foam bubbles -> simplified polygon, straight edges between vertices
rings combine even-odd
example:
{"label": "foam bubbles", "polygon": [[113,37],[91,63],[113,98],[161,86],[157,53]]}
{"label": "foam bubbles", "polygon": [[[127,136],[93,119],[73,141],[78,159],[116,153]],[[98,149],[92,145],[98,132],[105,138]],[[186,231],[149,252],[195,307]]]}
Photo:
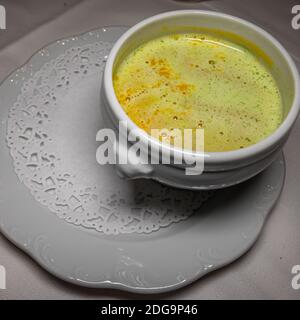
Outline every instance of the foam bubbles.
{"label": "foam bubbles", "polygon": [[205,128],[205,151],[224,151],[244,148],[259,141],[269,135],[278,127],[282,120],[282,110],[280,94],[276,83],[270,72],[262,61],[244,47],[210,34],[189,34],[170,35],[152,40],[139,47],[127,56],[114,73],[114,87],[119,101],[127,113],[138,126],[150,133],[151,129],[173,128],[184,129]]}

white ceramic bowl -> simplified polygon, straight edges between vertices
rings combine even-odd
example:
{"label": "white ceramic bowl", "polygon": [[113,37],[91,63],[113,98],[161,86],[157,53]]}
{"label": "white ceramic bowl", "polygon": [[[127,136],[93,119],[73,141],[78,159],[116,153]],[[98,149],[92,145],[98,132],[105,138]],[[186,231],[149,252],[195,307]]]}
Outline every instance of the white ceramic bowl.
{"label": "white ceramic bowl", "polygon": [[[284,120],[275,132],[256,144],[243,149],[225,152],[208,152],[204,154],[204,172],[200,175],[185,175],[185,165],[133,165],[129,164],[123,165],[117,165],[118,172],[123,176],[129,178],[151,178],[166,184],[181,188],[194,189],[217,189],[233,185],[249,179],[263,170],[272,163],[281,151],[288,137],[299,112],[300,103],[299,88],[299,77],[297,69],[289,54],[277,40],[258,26],[236,17],[229,15],[215,12],[198,10],[184,10],[164,13],[146,19],[129,29],[115,44],[110,53],[105,67],[102,90],[102,99],[108,119],[114,129],[118,130],[119,121],[127,121],[129,131],[135,130],[141,142],[147,149],[150,142],[153,148],[158,148],[160,155],[169,151],[170,147],[162,144],[140,129],[135,124],[126,114],[118,101],[113,88],[113,72],[117,62],[131,50],[148,40],[176,30],[185,31],[191,27],[201,27],[221,30],[239,35],[256,45],[271,58],[273,64],[272,71],[276,79],[282,96],[283,104]],[[171,154],[173,158],[184,155],[185,159],[191,159],[196,156],[193,152],[172,148]]]}

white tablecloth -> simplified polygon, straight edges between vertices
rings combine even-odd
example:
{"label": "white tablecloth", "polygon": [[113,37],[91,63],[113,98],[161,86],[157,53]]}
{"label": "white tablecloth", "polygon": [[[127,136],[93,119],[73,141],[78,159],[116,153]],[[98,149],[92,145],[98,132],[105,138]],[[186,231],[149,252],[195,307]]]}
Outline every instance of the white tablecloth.
{"label": "white tablecloth", "polygon": [[[0,2],[7,6],[8,30],[0,32],[0,80],[26,61],[35,51],[54,40],[102,26],[115,25],[131,25],[148,16],[165,11],[177,9],[192,8],[210,9],[231,13],[257,23],[277,37],[289,50],[300,65],[300,31],[293,30],[291,26],[291,7],[298,1],[286,0],[251,0],[225,0],[183,4],[170,0],[73,0],[59,1],[9,0]],[[300,263],[300,149],[299,145],[300,131],[300,118],[285,148],[287,171],[286,183],[282,195],[270,216],[261,236],[253,248],[244,256],[234,263],[213,273],[181,290],[171,293],[156,296],[156,298],[193,299],[287,299],[300,299],[300,292],[293,289],[291,285],[292,276],[291,271],[292,266]],[[118,291],[81,288],[64,282],[55,278],[38,266],[35,262],[0,235],[0,264],[5,266],[7,273],[7,290],[0,290],[0,299],[105,299],[136,298],[139,296]]]}

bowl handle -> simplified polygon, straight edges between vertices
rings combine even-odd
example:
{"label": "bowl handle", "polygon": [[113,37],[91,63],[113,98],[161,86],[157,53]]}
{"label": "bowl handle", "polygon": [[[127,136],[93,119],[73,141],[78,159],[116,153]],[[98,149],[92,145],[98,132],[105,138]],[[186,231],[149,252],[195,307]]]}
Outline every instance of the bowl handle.
{"label": "bowl handle", "polygon": [[116,171],[119,176],[123,179],[131,180],[132,179],[145,178],[149,178],[153,177],[154,169],[153,165],[140,163],[141,158],[136,155],[133,151],[123,144],[116,141],[114,144],[114,149],[117,159],[120,159],[120,154],[127,154],[127,164],[122,164],[117,161],[116,164]]}

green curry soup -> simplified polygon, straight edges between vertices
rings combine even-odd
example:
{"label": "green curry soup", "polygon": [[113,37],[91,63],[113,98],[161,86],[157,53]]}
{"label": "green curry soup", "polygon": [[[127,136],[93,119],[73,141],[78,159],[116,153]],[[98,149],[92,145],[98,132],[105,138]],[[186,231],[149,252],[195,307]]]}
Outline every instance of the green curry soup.
{"label": "green curry soup", "polygon": [[115,69],[113,78],[115,93],[121,105],[132,120],[140,127],[151,134],[151,129],[192,129],[203,128],[205,141],[204,150],[210,152],[220,152],[243,148],[256,143],[271,134],[280,124],[282,120],[282,109],[280,92],[270,70],[260,57],[245,47],[213,34],[189,33],[185,34],[173,34],[154,39],[143,44],[130,53]]}

